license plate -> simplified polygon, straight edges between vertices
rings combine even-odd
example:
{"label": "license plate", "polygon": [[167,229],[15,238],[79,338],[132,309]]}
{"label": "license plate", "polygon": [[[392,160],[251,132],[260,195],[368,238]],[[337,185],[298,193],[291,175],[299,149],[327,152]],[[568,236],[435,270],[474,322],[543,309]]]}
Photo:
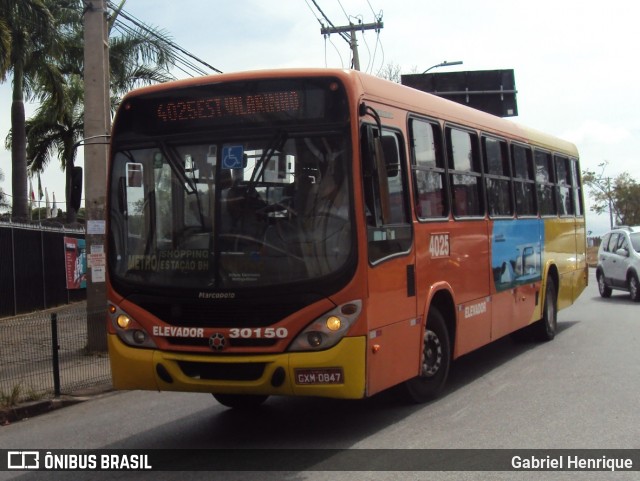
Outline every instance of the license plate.
{"label": "license plate", "polygon": [[328,384],[342,384],[344,381],[344,377],[342,368],[325,368],[321,369],[295,369],[295,378],[296,384],[301,385]]}

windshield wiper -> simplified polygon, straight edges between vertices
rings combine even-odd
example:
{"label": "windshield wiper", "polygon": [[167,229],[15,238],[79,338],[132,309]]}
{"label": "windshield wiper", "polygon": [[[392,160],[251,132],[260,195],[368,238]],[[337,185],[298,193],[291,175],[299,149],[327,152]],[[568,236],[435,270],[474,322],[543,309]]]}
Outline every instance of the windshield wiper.
{"label": "windshield wiper", "polygon": [[166,158],[173,172],[178,178],[182,185],[189,186],[190,189],[189,194],[194,193],[197,195],[197,189],[195,180],[188,177],[185,173],[181,165],[181,159],[174,149],[170,147],[164,142],[160,142],[159,144],[164,157]]}
{"label": "windshield wiper", "polygon": [[249,182],[249,186],[253,187],[258,180],[263,174],[267,164],[275,152],[281,150],[288,137],[288,133],[284,130],[279,130],[271,139],[268,145],[256,163]]}

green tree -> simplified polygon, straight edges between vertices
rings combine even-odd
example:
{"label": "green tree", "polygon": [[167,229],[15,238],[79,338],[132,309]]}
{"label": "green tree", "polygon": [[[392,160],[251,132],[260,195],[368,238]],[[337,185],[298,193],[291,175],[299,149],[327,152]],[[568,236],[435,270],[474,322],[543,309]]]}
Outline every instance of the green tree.
{"label": "green tree", "polygon": [[11,146],[12,168],[12,213],[15,218],[28,218],[28,207],[25,114],[24,101],[39,98],[42,86],[47,86],[48,95],[60,97],[61,77],[55,62],[55,57],[59,51],[56,33],[56,24],[53,17],[47,7],[46,3],[54,0],[0,0],[0,79],[5,80],[8,73],[12,74],[12,94],[11,123],[12,139]]}
{"label": "green tree", "polygon": [[640,185],[627,173],[622,173],[614,179],[615,207],[621,224],[633,226],[640,225]]}
{"label": "green tree", "polygon": [[[84,86],[82,78],[84,53],[83,48],[82,2],[78,0],[56,0],[57,10],[51,12],[61,19],[59,27],[63,30],[64,54],[58,60],[60,70],[66,79],[63,96],[50,96],[41,106],[34,117],[27,124],[29,168],[32,173],[43,171],[53,156],[57,155],[66,174],[65,196],[68,222],[75,222],[77,213],[71,206],[71,180],[76,154],[76,147],[84,132]],[[116,29],[117,19],[126,0],[123,0],[110,16],[109,24],[110,64],[110,82],[112,97],[111,103],[114,109],[123,94],[137,86],[170,80],[168,69],[173,63],[174,53],[165,34],[157,30],[141,28]]]}
{"label": "green tree", "polygon": [[593,203],[591,207],[592,211],[598,214],[608,213],[610,217],[610,226],[619,225],[640,225],[640,185],[627,173],[623,173],[614,178],[604,175],[608,162],[599,163],[600,173],[590,170],[583,171],[583,184],[589,189]]}

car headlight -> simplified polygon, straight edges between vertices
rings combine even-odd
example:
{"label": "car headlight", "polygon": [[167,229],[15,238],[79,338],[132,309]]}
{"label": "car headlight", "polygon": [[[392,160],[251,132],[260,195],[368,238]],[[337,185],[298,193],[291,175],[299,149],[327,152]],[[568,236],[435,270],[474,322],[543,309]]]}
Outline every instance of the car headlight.
{"label": "car headlight", "polygon": [[110,320],[118,336],[125,344],[136,347],[155,348],[157,347],[155,343],[145,329],[141,325],[125,312],[121,309],[113,304],[108,304],[108,311]]}
{"label": "car headlight", "polygon": [[343,304],[324,314],[316,319],[305,328],[293,341],[290,345],[288,351],[303,351],[324,350],[334,346],[345,336],[352,324],[356,321],[360,314],[362,309],[362,300],[355,300]]}

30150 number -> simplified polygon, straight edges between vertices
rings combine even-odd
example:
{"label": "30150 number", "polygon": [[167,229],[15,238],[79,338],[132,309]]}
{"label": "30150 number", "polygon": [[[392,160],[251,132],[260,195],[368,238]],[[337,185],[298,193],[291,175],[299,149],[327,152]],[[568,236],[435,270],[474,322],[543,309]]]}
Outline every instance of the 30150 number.
{"label": "30150 number", "polygon": [[233,328],[229,330],[229,338],[242,338],[246,339],[253,338],[282,339],[286,338],[288,335],[288,331],[285,327],[273,328],[270,327],[266,328]]}

